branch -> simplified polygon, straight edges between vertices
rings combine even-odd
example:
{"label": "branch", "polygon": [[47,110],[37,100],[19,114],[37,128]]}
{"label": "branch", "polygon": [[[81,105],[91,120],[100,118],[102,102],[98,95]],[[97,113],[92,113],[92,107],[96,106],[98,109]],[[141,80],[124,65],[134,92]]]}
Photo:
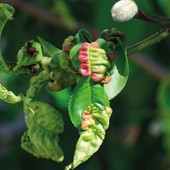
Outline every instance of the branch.
{"label": "branch", "polygon": [[141,67],[151,75],[158,80],[161,80],[169,74],[168,70],[167,70],[156,63],[152,60],[145,56],[141,54],[137,54],[131,55],[132,54],[142,50],[143,49],[152,45],[158,43],[163,39],[169,36],[170,34],[170,28],[163,28],[163,29],[159,31],[151,36],[138,43],[131,46],[127,47],[127,50],[128,58],[136,64]]}
{"label": "branch", "polygon": [[163,39],[169,36],[170,34],[170,28],[163,28],[163,29],[154,34],[146,39],[145,39],[142,41],[134,45],[127,47],[127,54],[129,55],[136,52],[140,51],[145,48],[157,43],[158,43]]}
{"label": "branch", "polygon": [[165,26],[170,26],[170,18],[165,17],[157,15],[150,15],[146,13],[145,13],[139,9],[139,12],[136,14],[135,18],[138,19],[153,23],[154,23]]}

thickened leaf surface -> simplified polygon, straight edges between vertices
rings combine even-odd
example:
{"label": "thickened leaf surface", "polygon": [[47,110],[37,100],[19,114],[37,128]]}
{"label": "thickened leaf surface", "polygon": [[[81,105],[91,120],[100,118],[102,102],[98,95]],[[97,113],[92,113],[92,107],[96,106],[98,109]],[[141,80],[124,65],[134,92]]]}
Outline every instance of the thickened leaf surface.
{"label": "thickened leaf surface", "polygon": [[86,78],[87,77],[82,77],[79,81],[70,99],[69,104],[69,111],[71,119],[73,123],[77,128],[79,127],[82,120],[82,113],[86,110],[88,106],[94,103],[98,103],[104,106],[109,106],[109,102],[106,94],[102,85],[98,84],[95,83],[90,80],[90,77]]}

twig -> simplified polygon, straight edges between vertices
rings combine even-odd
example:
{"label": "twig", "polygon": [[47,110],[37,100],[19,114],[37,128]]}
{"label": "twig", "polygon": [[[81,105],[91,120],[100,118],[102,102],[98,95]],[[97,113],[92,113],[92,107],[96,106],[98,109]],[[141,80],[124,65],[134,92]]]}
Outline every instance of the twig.
{"label": "twig", "polygon": [[157,15],[150,15],[146,13],[139,9],[139,11],[135,17],[137,19],[138,19],[154,23],[165,26],[170,26],[170,18],[165,17]]}
{"label": "twig", "polygon": [[158,43],[163,39],[169,36],[170,34],[170,28],[166,28],[168,27],[164,28],[151,36],[136,44],[131,46],[127,47],[127,54],[129,55],[136,52],[141,51],[141,50],[154,44]]}

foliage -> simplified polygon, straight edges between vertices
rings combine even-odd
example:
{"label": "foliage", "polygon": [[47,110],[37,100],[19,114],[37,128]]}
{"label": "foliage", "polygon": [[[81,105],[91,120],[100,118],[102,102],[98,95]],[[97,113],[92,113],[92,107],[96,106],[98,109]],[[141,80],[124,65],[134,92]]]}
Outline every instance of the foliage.
{"label": "foliage", "polygon": [[[158,30],[161,26],[133,20],[123,24],[112,21],[110,11],[114,1],[91,1],[49,1],[53,4],[36,0],[35,2],[42,6],[46,7],[67,23],[64,27],[68,29],[68,33],[65,29],[54,28],[49,24],[43,24],[40,20],[37,24],[35,20],[28,15],[20,15],[19,9],[15,14],[15,20],[7,24],[1,39],[2,46],[3,48],[3,42],[7,50],[2,49],[4,57],[0,57],[1,84],[0,91],[0,99],[10,103],[17,103],[12,106],[1,101],[1,115],[0,120],[2,123],[11,119],[15,119],[23,106],[26,126],[25,132],[21,128],[15,147],[19,147],[19,142],[22,132],[21,147],[25,150],[37,157],[51,159],[57,162],[65,161],[61,164],[56,164],[44,159],[36,159],[28,155],[20,149],[16,150],[17,156],[13,155],[14,148],[10,148],[10,150],[1,161],[6,161],[14,163],[11,157],[15,157],[15,162],[14,169],[40,169],[44,168],[53,169],[63,169],[64,165],[68,169],[114,169],[118,170],[131,169],[155,169],[168,168],[169,156],[169,123],[168,119],[169,97],[168,88],[169,77],[162,81],[158,93],[158,99],[155,101],[155,94],[159,83],[152,78],[132,62],[129,63],[127,58],[128,50],[127,44],[132,44]],[[143,52],[155,57],[152,59],[165,66],[169,65],[167,58],[169,51],[168,45],[170,40],[166,40],[161,43],[143,51]],[[158,9],[168,16],[167,1],[143,2],[136,0],[137,5],[141,8],[154,12]],[[2,31],[7,21],[13,19],[14,9],[10,6],[5,4],[1,4],[0,9],[0,31]],[[102,32],[100,35],[93,35],[94,33],[84,29],[75,30],[77,24],[76,17],[81,20],[85,20]],[[22,45],[15,42],[23,39],[25,41],[17,54],[16,50]],[[80,136],[76,136],[77,134],[70,122],[70,120],[78,131]],[[2,165],[2,169],[9,169],[8,163]],[[94,13],[87,13],[87,7],[93,9]],[[15,28],[12,36],[11,28],[12,23]],[[78,14],[77,7],[79,7],[82,12]],[[127,86],[120,95],[118,95],[125,86]],[[76,167],[88,159],[88,162]],[[73,161],[70,153],[74,152]],[[38,35],[38,40],[33,40]],[[18,57],[13,57],[16,52]],[[131,76],[128,81],[129,71]],[[112,108],[114,113],[111,118]],[[16,32],[22,32],[17,36]],[[4,43],[7,37],[7,44]],[[59,8],[59,3],[63,8]],[[1,135],[1,125],[0,127],[0,137]],[[124,35],[120,32],[124,32],[126,39]],[[90,160],[89,158],[94,154]],[[69,111],[68,115],[67,106]]]}

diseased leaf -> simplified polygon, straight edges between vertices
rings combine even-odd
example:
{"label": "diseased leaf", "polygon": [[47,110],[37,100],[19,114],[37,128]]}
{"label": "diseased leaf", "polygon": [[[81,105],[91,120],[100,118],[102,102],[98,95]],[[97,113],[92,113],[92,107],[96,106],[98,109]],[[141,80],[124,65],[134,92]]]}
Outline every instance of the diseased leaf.
{"label": "diseased leaf", "polygon": [[129,71],[128,61],[126,52],[125,43],[118,38],[116,39],[119,41],[120,47],[116,49],[115,54],[116,52],[116,57],[114,61],[113,62],[111,73],[111,80],[108,84],[104,84],[104,88],[108,96],[109,100],[113,99],[116,95],[120,93],[125,86],[128,79]]}
{"label": "diseased leaf", "polygon": [[12,103],[10,104],[21,102],[21,96],[18,95],[17,97],[13,92],[9,91],[3,86],[0,84],[0,99],[8,103]]}
{"label": "diseased leaf", "polygon": [[[13,7],[7,4],[1,3],[0,4],[0,37],[1,39],[1,35],[4,27],[7,21],[12,19],[14,18],[12,18],[15,11]],[[0,71],[4,71],[4,72],[8,71],[8,67],[5,62],[2,55],[1,50],[0,53]]]}
{"label": "diseased leaf", "polygon": [[87,130],[82,132],[78,140],[76,145],[76,149],[74,154],[73,163],[69,165],[64,169],[66,170],[70,170],[75,168],[80,164],[84,162],[90,158],[99,148],[101,145],[103,141],[105,136],[105,132],[102,126],[99,124]]}
{"label": "diseased leaf", "polygon": [[79,81],[69,101],[69,109],[70,117],[75,127],[79,128],[80,124],[82,120],[82,113],[86,110],[89,105],[94,103],[98,103],[104,106],[109,106],[109,102],[103,87],[102,85],[93,83],[94,82],[90,81],[90,77],[86,78],[87,77],[82,77]]}
{"label": "diseased leaf", "polygon": [[38,101],[30,103],[30,106],[34,113],[33,117],[37,124],[42,127],[53,133],[55,133],[59,134],[63,132],[64,128],[64,122],[61,114],[54,108],[50,105],[46,103]]}
{"label": "diseased leaf", "polygon": [[30,66],[36,64],[40,62],[43,56],[41,47],[40,43],[36,42],[35,43],[32,39],[31,41],[26,42],[24,46],[19,51],[17,55],[17,64],[14,68],[13,71],[17,71],[20,67],[25,66]]}
{"label": "diseased leaf", "polygon": [[[57,162],[59,162],[63,161],[64,157],[63,151],[59,145],[59,139],[58,134],[62,132],[64,127],[63,119],[62,118],[61,114],[57,111],[50,105],[43,102],[37,101],[36,102],[24,103],[25,121],[26,121],[28,130],[24,134],[22,138],[22,142],[21,144],[22,148],[37,157],[49,159],[51,159]],[[30,101],[25,99],[24,101]]]}

